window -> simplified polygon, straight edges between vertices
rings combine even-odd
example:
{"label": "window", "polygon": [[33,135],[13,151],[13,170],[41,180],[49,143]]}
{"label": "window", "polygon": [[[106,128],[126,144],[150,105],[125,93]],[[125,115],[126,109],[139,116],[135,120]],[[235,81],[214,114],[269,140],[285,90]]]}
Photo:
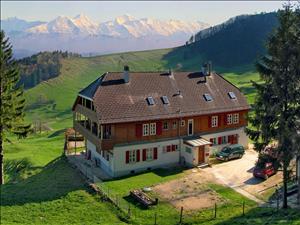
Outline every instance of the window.
{"label": "window", "polygon": [[212,145],[217,145],[217,138],[213,138],[211,139]]}
{"label": "window", "polygon": [[149,105],[154,105],[155,103],[153,97],[149,96],[151,97],[147,97],[148,106]]}
{"label": "window", "polygon": [[185,120],[181,120],[181,127],[184,127],[185,125]]}
{"label": "window", "polygon": [[233,115],[233,124],[235,124],[239,123],[239,115],[240,114],[236,113],[234,114]]}
{"label": "window", "polygon": [[136,162],[136,150],[133,150],[129,151],[129,163],[133,163]]}
{"label": "window", "polygon": [[218,127],[218,116],[212,116],[211,121],[211,127]]}
{"label": "window", "polygon": [[169,104],[169,100],[168,100],[167,96],[163,96],[161,97],[163,104]]}
{"label": "window", "polygon": [[150,135],[156,135],[156,123],[150,123]]}
{"label": "window", "polygon": [[111,131],[111,125],[104,125],[103,128],[103,139],[111,139],[112,134]]}
{"label": "window", "polygon": [[232,124],[232,114],[227,114],[227,124]]}
{"label": "window", "polygon": [[190,154],[192,153],[192,149],[188,147],[186,147],[185,151]]}
{"label": "window", "polygon": [[150,149],[146,149],[146,161],[154,160],[153,159],[153,148],[148,148]]}
{"label": "window", "polygon": [[228,95],[230,99],[236,99],[236,96],[234,92],[228,92]]}
{"label": "window", "polygon": [[222,136],[222,144],[227,144],[228,142],[227,136]]}
{"label": "window", "polygon": [[163,123],[163,130],[168,130],[168,125],[170,124],[166,121],[164,122]]}
{"label": "window", "polygon": [[206,93],[206,94],[203,95],[204,99],[209,102],[213,100],[211,95]]}
{"label": "window", "polygon": [[173,121],[173,126],[172,124],[174,130],[175,129],[177,128],[177,121]]}
{"label": "window", "polygon": [[143,136],[148,136],[149,134],[149,124],[143,124]]}

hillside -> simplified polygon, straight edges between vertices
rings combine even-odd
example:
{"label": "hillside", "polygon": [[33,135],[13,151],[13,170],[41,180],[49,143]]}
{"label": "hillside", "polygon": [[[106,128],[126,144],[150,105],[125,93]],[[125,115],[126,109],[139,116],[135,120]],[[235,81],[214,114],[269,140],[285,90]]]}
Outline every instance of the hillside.
{"label": "hillside", "polygon": [[[107,71],[122,71],[125,64],[129,65],[131,71],[166,71],[171,64],[176,71],[176,65],[178,70],[184,70],[195,71],[200,69],[201,62],[185,61],[177,61],[176,57],[167,60],[163,57],[174,49],[162,49],[160,50],[138,52],[133,52],[86,58],[65,58],[61,60],[61,67],[59,76],[39,84],[37,86],[26,91],[27,107],[27,115],[29,120],[41,119],[54,129],[60,129],[71,126],[72,119],[71,107],[77,93],[95,79]],[[253,72],[253,68],[250,65],[246,66],[231,68],[214,67],[213,69],[224,74],[228,79],[238,85],[248,96],[252,102],[254,91],[251,86],[250,79],[258,80],[257,74]]]}
{"label": "hillside", "polygon": [[183,61],[191,61],[210,60],[216,65],[223,67],[231,67],[241,65],[253,64],[257,58],[259,56],[265,53],[265,44],[268,36],[277,25],[277,13],[265,13],[254,15],[244,15],[233,18],[222,24],[203,30],[198,33],[184,46],[175,49],[165,56],[166,59],[173,58],[175,57]]}

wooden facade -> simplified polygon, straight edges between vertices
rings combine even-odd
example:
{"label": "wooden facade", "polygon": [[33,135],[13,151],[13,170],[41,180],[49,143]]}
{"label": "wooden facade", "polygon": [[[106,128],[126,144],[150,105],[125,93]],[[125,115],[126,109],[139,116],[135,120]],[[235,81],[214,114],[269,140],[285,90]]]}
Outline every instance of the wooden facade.
{"label": "wooden facade", "polygon": [[[202,134],[208,132],[217,132],[223,130],[242,127],[247,125],[247,116],[248,110],[238,111],[197,116],[164,120],[145,121],[132,123],[119,123],[107,125],[102,125],[97,122],[96,112],[81,105],[77,104],[75,107],[74,120],[74,128],[95,144],[99,150],[112,150],[115,144],[122,144],[143,141],[155,141],[155,140],[172,138],[188,136],[188,127],[189,121],[193,121],[193,135]],[[90,119],[91,123],[96,122],[98,129],[97,136],[92,131],[92,129],[87,129],[80,123],[76,119],[76,111]],[[155,122],[156,126],[156,135],[151,135],[143,136],[140,130],[143,126],[143,124],[150,124]],[[227,114],[234,114],[239,113],[239,119],[237,123],[233,124],[227,124]],[[218,116],[218,126],[214,127],[211,127],[211,116]],[[110,132],[109,138],[104,136],[104,126],[109,126]],[[164,129],[166,122],[168,125],[168,129]]]}

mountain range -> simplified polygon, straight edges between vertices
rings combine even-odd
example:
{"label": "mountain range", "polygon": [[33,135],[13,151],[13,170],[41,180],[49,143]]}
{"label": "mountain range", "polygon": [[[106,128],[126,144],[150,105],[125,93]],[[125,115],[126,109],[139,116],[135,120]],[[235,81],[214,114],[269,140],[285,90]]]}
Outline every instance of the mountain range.
{"label": "mountain range", "polygon": [[185,22],[178,20],[171,20],[165,21],[156,19],[148,18],[137,19],[129,15],[125,15],[117,17],[113,20],[105,22],[97,23],[93,21],[85,15],[81,14],[73,18],[64,16],[60,16],[48,22],[35,21],[30,22],[13,17],[5,20],[1,20],[1,27],[6,32],[12,43],[16,52],[23,52],[30,51],[30,54],[41,51],[50,51],[57,50],[70,51],[83,54],[99,54],[129,51],[146,50],[151,49],[175,47],[184,43],[192,35],[210,26],[202,22]]}

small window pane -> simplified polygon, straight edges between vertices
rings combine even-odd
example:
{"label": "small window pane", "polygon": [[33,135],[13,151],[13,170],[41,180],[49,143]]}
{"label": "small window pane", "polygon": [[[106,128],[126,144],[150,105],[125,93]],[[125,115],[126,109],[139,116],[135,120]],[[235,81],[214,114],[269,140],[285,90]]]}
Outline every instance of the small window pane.
{"label": "small window pane", "polygon": [[203,96],[206,101],[212,101],[213,100],[211,95],[209,94],[204,94]]}
{"label": "small window pane", "polygon": [[236,96],[234,92],[228,92],[228,94],[231,100],[232,99],[236,99]]}
{"label": "small window pane", "polygon": [[161,98],[163,102],[163,104],[169,104],[169,100],[168,100],[167,96],[162,96]]}
{"label": "small window pane", "polygon": [[149,105],[154,105],[155,103],[153,97],[147,97],[148,106]]}

